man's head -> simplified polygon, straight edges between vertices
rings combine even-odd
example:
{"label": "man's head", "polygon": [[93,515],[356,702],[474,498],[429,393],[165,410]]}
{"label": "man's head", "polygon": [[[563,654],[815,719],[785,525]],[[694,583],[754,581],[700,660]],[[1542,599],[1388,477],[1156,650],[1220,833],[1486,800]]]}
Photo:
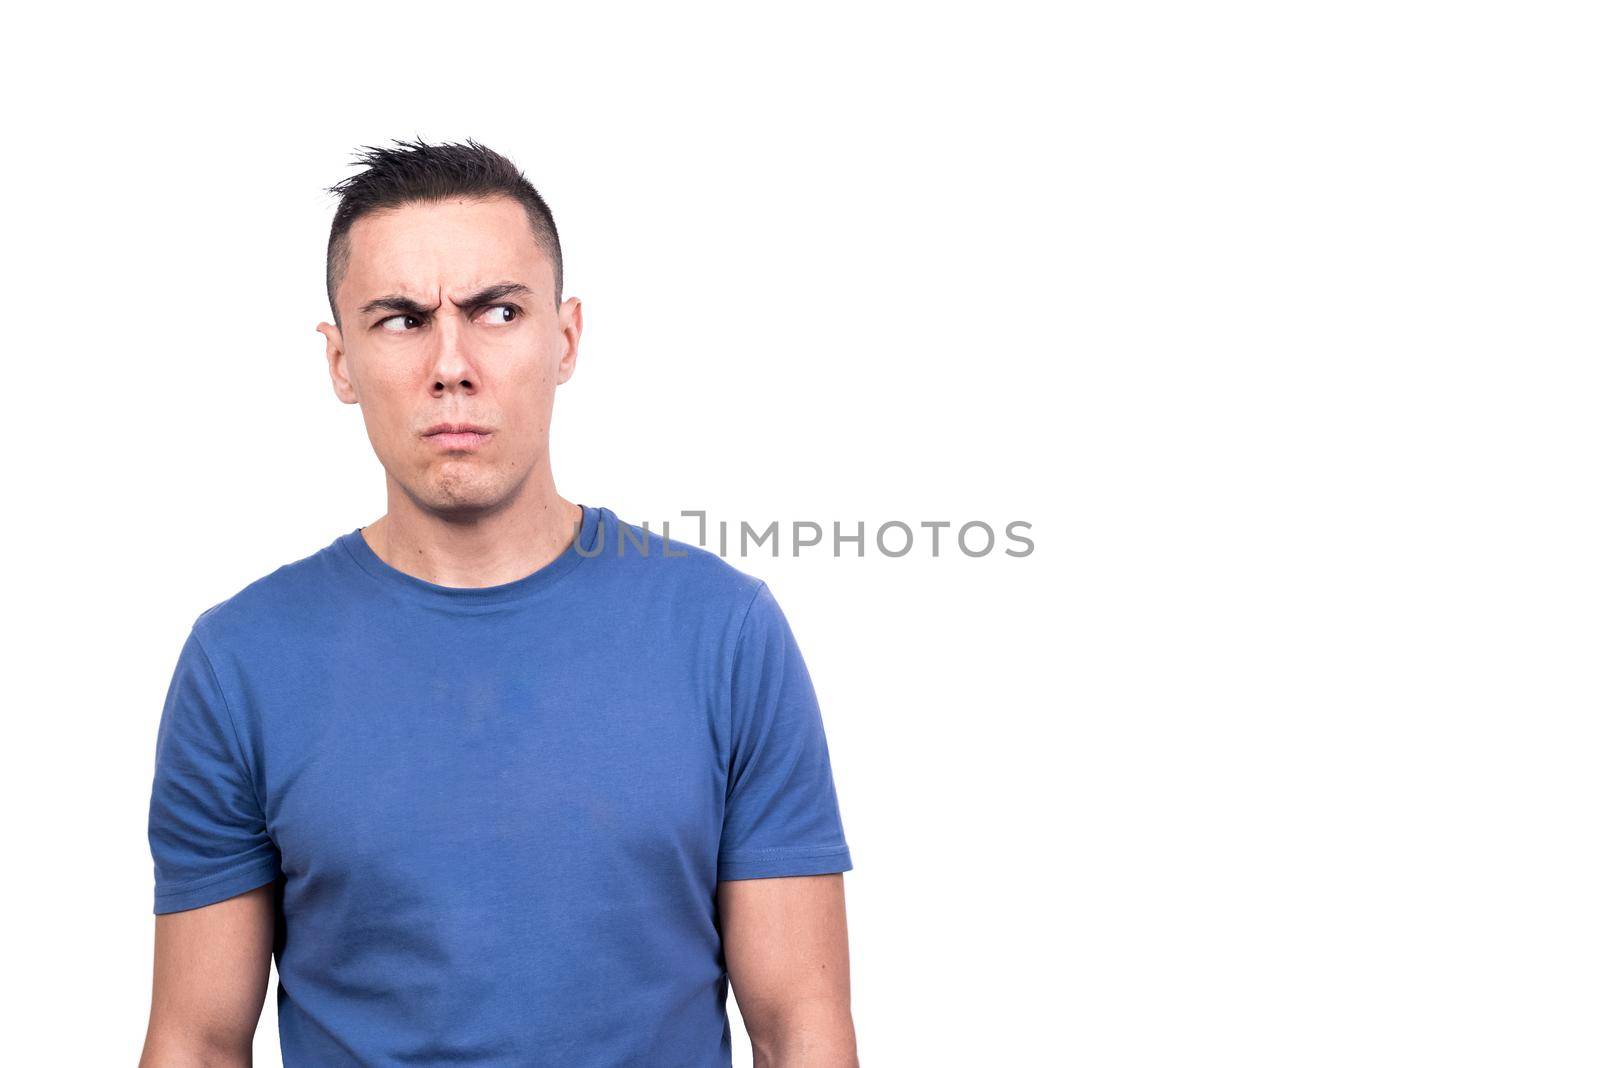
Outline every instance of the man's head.
{"label": "man's head", "polygon": [[[542,198],[510,161],[470,139],[463,145],[395,141],[396,148],[364,148],[356,159],[368,168],[328,189],[341,197],[329,238],[326,281],[335,323],[320,323],[335,392],[344,402],[360,404],[370,441],[391,479],[420,509],[466,519],[504,506],[519,494],[531,474],[549,480],[548,437],[555,387],[572,375],[582,323],[578,300],[561,301],[562,262],[555,224]],[[471,424],[489,431],[480,438],[447,438],[428,433],[440,424]]]}

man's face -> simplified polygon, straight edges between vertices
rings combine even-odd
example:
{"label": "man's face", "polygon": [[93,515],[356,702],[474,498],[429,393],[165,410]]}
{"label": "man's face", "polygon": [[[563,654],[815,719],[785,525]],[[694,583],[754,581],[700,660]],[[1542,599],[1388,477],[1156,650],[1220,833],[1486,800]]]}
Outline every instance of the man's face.
{"label": "man's face", "polygon": [[[408,204],[359,218],[350,230],[351,260],[335,295],[343,328],[322,322],[332,383],[340,400],[360,405],[370,442],[391,479],[421,508],[436,514],[464,518],[496,510],[516,498],[531,473],[548,463],[548,437],[556,386],[572,376],[581,328],[581,311],[576,298],[554,306],[554,267],[536,243],[522,205],[509,197]],[[429,434],[440,424],[471,424],[488,431],[481,435]]]}

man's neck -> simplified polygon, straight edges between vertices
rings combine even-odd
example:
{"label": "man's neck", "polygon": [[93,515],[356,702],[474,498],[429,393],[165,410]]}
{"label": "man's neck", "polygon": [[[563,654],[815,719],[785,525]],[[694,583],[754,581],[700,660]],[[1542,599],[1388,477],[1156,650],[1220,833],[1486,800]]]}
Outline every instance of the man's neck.
{"label": "man's neck", "polygon": [[499,585],[526,577],[558,558],[572,543],[582,522],[583,508],[557,495],[552,487],[547,495],[527,498],[494,513],[466,519],[443,516],[417,508],[414,503],[391,487],[390,507],[384,516],[361,529],[361,536],[384,563],[414,577],[440,585],[456,587],[477,587]]}

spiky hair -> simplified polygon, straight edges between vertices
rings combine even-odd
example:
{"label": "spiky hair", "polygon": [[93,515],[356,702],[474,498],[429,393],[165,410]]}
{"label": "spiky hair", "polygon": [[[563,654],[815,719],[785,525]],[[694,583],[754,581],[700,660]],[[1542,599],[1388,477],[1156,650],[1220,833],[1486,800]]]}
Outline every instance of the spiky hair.
{"label": "spiky hair", "polygon": [[563,269],[559,236],[551,213],[542,196],[510,160],[468,137],[464,143],[425,144],[420,138],[410,141],[394,138],[393,147],[361,146],[350,165],[368,168],[325,189],[340,198],[331,227],[327,251],[326,276],[327,295],[336,325],[341,325],[335,295],[350,262],[350,228],[361,216],[410,203],[437,201],[459,196],[474,197],[509,196],[523,205],[537,245],[553,263],[556,305],[562,301]]}

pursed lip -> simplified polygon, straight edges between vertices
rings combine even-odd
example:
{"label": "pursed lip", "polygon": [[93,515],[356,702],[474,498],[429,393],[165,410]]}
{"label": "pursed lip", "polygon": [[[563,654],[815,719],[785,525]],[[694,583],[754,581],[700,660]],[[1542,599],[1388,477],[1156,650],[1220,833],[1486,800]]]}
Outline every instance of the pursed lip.
{"label": "pursed lip", "polygon": [[429,437],[439,434],[475,434],[486,435],[491,432],[488,428],[478,424],[464,423],[437,423],[427,429],[422,436]]}
{"label": "pursed lip", "polygon": [[460,454],[477,452],[486,443],[491,433],[489,429],[478,424],[464,423],[440,423],[428,428],[424,435],[424,439],[437,449],[447,453]]}

